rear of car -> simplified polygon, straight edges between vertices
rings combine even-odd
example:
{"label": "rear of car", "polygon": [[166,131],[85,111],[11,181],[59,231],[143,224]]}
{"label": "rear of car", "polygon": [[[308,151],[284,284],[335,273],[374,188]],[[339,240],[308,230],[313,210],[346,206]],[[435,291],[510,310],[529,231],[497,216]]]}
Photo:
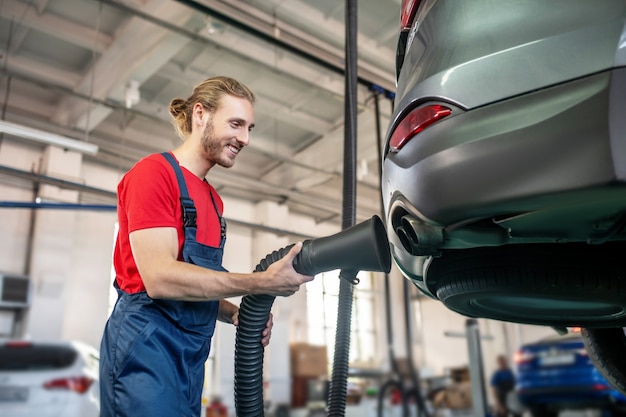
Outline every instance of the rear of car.
{"label": "rear of car", "polygon": [[517,384],[516,389],[520,403],[529,409],[534,417],[557,415],[558,411],[568,409],[596,408],[613,411],[613,415],[626,415],[626,397],[612,388],[591,363],[583,344],[580,334],[572,333],[565,336],[558,336],[547,338],[538,342],[522,346],[515,358],[517,370]]}
{"label": "rear of car", "polygon": [[0,343],[0,415],[20,417],[99,417],[98,354],[96,349],[77,342],[34,342],[19,340]]}
{"label": "rear of car", "polygon": [[626,325],[626,293],[614,290],[624,278],[623,263],[604,255],[611,249],[622,253],[626,246],[626,97],[626,0],[592,2],[585,0],[471,0],[404,0],[397,56],[397,93],[384,151],[382,189],[387,227],[392,254],[400,270],[426,294],[464,315],[533,324],[594,327]]}

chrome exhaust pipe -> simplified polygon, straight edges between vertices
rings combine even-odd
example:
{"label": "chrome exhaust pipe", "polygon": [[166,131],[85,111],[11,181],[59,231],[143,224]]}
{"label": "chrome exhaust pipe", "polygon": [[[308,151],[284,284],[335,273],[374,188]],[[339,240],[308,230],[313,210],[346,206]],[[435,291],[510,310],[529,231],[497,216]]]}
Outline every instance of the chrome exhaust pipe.
{"label": "chrome exhaust pipe", "polygon": [[421,256],[436,255],[440,253],[439,249],[444,240],[443,229],[432,225],[428,225],[409,215],[406,215],[401,218],[400,225],[394,230],[404,248],[411,254],[415,256]]}

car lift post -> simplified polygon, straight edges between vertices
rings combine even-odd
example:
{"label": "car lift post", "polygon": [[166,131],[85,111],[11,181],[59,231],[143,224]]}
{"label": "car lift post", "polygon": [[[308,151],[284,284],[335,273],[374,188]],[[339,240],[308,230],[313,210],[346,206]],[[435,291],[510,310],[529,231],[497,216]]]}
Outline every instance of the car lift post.
{"label": "car lift post", "polygon": [[489,335],[481,336],[479,329],[478,322],[475,318],[466,319],[466,329],[465,333],[449,331],[445,331],[444,335],[450,337],[465,337],[468,345],[468,356],[473,412],[474,417],[489,417],[485,385],[483,360],[480,341],[482,340],[493,340],[493,336]]}
{"label": "car lift post", "polygon": [[487,406],[485,385],[484,380],[483,361],[480,340],[481,340],[478,321],[472,318],[466,320],[466,338],[468,346],[469,362],[469,367],[474,417],[487,417]]}

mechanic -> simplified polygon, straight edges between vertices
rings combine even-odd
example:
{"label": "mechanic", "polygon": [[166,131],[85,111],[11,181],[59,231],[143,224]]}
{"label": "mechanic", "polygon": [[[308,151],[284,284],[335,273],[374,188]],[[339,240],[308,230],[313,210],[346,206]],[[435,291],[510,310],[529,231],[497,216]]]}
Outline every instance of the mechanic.
{"label": "mechanic", "polygon": [[498,368],[492,375],[490,385],[492,386],[494,397],[496,401],[496,417],[507,417],[510,415],[518,417],[508,406],[507,398],[511,392],[512,393],[515,386],[515,376],[512,370],[510,368],[506,356],[502,355],[497,355],[497,362]]}
{"label": "mechanic", "polygon": [[[249,142],[250,132],[254,126],[254,94],[244,85],[229,77],[213,77],[197,85],[188,99],[177,98],[171,101],[169,109],[175,128],[184,143],[172,151],[150,155],[137,162],[123,177],[118,186],[118,211],[119,227],[113,259],[116,275],[114,284],[119,297],[105,328],[101,344],[100,379],[102,417],[141,416],[200,416],[205,363],[217,320],[238,325],[238,308],[224,298],[249,294],[289,296],[314,277],[296,273],[291,263],[303,245],[299,241],[284,258],[274,263],[263,272],[242,274],[228,272],[221,266],[226,233],[222,199],[205,178],[212,166],[232,167],[238,154]],[[262,346],[269,344],[273,322],[271,316],[262,334]]]}

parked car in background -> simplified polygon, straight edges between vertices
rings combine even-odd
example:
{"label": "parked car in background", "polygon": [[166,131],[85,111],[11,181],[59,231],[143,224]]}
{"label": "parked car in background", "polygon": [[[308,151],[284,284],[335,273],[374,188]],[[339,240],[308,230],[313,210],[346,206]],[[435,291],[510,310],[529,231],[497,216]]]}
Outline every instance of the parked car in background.
{"label": "parked car in background", "polygon": [[612,411],[611,416],[626,416],[626,396],[614,389],[610,385],[594,366],[590,360],[579,333],[571,333],[564,336],[553,336],[522,346],[515,357],[517,380],[516,390],[519,402],[531,411],[533,417],[556,417],[560,410],[592,408]]}
{"label": "parked car in background", "polygon": [[0,341],[0,416],[39,417],[98,417],[100,407],[98,377],[99,354],[95,348],[79,342],[34,342],[23,340]]}
{"label": "parked car in background", "polygon": [[626,270],[621,254],[626,253],[626,49],[626,0],[591,2],[587,0],[403,0],[396,64],[397,86],[393,113],[383,150],[382,191],[390,250],[400,270],[425,294],[444,303],[448,308],[468,316],[558,327],[579,326],[588,328],[584,336],[591,355],[609,380],[626,393],[626,338],[621,328],[626,326]]}

